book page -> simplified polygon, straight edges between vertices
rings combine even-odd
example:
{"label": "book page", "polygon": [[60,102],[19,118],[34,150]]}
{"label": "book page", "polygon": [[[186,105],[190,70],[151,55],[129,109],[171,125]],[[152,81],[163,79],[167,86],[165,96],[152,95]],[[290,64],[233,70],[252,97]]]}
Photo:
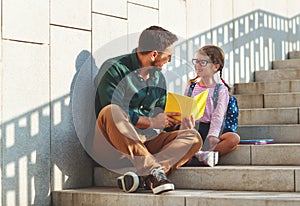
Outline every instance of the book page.
{"label": "book page", "polygon": [[165,112],[180,112],[182,116],[174,116],[173,118],[181,121],[183,119],[181,118],[190,117],[192,114],[196,120],[203,116],[204,111],[208,94],[208,90],[206,90],[198,95],[194,98],[189,97],[184,95],[176,94],[177,93],[168,92],[166,105],[165,110]]}
{"label": "book page", "polygon": [[181,114],[181,116],[174,116],[173,118],[181,121],[182,118],[191,116],[194,99],[190,97],[174,93],[168,92],[166,105],[165,110],[165,112],[180,112]]}
{"label": "book page", "polygon": [[199,119],[203,116],[206,105],[207,98],[208,96],[209,91],[208,89],[195,96],[194,99],[195,100],[194,103],[196,105],[194,105],[192,113],[193,113],[195,120]]}

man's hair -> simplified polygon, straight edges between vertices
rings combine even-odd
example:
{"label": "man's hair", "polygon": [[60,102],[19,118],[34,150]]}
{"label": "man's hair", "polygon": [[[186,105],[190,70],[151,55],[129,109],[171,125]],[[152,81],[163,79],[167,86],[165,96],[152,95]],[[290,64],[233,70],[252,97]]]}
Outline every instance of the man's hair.
{"label": "man's hair", "polygon": [[143,54],[146,54],[152,51],[156,50],[159,52],[161,52],[178,40],[177,36],[169,31],[161,27],[157,26],[150,26],[150,27],[144,30],[141,34],[139,39],[138,50],[140,52]]}

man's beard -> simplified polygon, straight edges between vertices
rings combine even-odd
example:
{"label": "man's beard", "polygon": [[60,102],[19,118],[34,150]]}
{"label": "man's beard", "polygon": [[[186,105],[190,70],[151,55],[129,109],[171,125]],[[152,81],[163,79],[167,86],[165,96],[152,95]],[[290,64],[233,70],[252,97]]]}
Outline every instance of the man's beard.
{"label": "man's beard", "polygon": [[159,59],[157,60],[156,60],[152,62],[151,61],[151,66],[156,68],[157,70],[161,71],[162,69],[163,68],[157,65],[157,63],[161,60]]}
{"label": "man's beard", "polygon": [[155,67],[156,65],[157,67],[157,62],[159,61],[156,60],[152,62],[151,61],[151,66]]}

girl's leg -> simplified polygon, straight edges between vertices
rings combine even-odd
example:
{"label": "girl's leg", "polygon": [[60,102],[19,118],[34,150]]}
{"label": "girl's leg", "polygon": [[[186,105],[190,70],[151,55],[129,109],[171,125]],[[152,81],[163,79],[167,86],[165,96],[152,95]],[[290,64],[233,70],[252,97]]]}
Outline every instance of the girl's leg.
{"label": "girl's leg", "polygon": [[225,133],[220,136],[220,140],[221,140],[216,146],[214,150],[215,151],[219,152],[219,156],[225,155],[226,154],[236,149],[238,144],[240,140],[240,136],[236,133],[230,132],[226,132],[228,133]]}

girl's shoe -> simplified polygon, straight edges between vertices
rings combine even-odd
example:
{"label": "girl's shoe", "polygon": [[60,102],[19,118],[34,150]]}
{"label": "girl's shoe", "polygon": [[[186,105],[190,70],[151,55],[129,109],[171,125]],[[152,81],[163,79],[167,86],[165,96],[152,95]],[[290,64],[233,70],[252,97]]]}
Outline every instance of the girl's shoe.
{"label": "girl's shoe", "polygon": [[195,155],[199,161],[203,163],[205,165],[209,165],[207,166],[213,167],[218,164],[218,152],[210,151],[199,151],[199,152],[195,154]]}

